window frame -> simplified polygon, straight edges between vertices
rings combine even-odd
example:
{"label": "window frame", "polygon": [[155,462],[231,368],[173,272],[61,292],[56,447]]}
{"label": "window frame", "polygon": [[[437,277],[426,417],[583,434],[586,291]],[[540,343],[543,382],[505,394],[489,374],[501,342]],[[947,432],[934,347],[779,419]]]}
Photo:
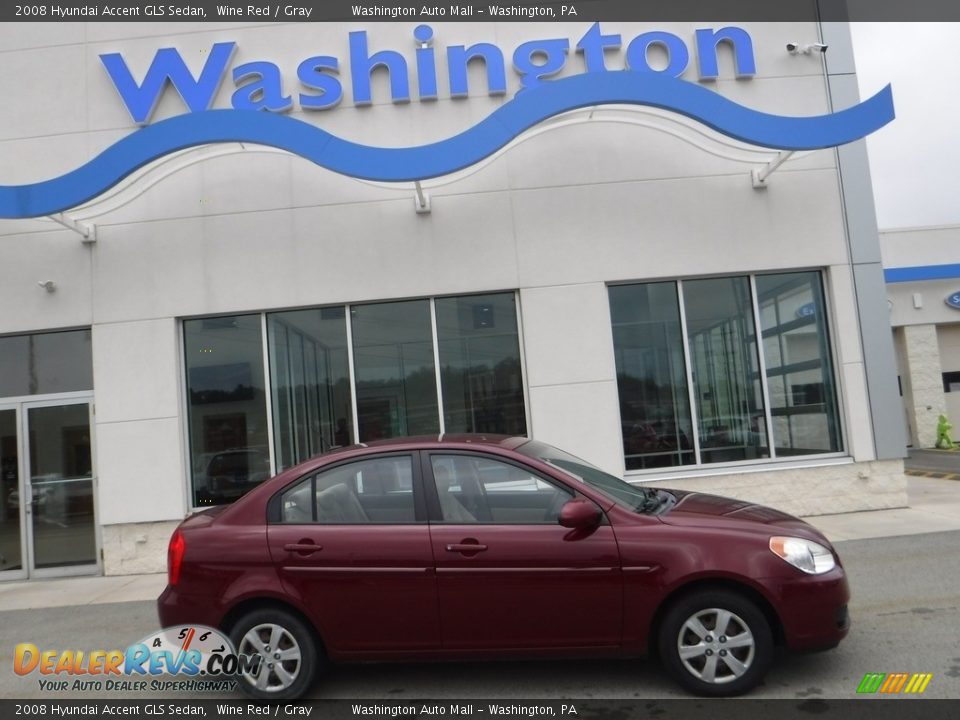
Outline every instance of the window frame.
{"label": "window frame", "polygon": [[[267,503],[266,522],[267,526],[342,527],[400,526],[426,525],[428,521],[428,506],[424,493],[424,484],[421,477],[421,463],[418,457],[418,451],[390,451],[386,452],[351,457],[316,468],[295,478],[273,493]],[[405,457],[410,460],[414,511],[414,521],[353,523],[332,523],[315,520],[306,523],[283,521],[282,496],[304,481],[311,480],[315,497],[315,481],[320,474],[341,469],[352,464],[392,458]]]}
{"label": "window frame", "polygon": [[[446,526],[460,525],[471,526],[502,526],[506,527],[525,526],[555,526],[559,523],[544,520],[540,522],[513,521],[509,522],[487,521],[479,521],[472,523],[459,523],[444,520],[439,498],[439,493],[433,473],[432,456],[459,456],[472,457],[490,460],[513,466],[537,479],[563,491],[571,494],[571,500],[579,498],[587,498],[596,505],[594,500],[579,492],[575,487],[542,472],[520,461],[498,455],[476,451],[456,449],[432,448],[420,451],[421,461],[420,473],[428,511],[428,521],[431,525]],[[605,512],[598,504],[602,517],[600,525],[609,524]]]}

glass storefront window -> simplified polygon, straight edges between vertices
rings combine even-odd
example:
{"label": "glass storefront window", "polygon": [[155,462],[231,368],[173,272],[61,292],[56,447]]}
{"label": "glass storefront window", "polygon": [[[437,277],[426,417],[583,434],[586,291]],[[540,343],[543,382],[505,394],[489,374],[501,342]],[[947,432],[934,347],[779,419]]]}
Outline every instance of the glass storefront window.
{"label": "glass storefront window", "polygon": [[0,337],[0,397],[11,397],[93,390],[91,340],[91,330],[78,330]]}
{"label": "glass storefront window", "polygon": [[[251,315],[184,320],[194,506],[230,503],[270,475],[271,463],[279,472],[339,446],[387,438],[445,432],[526,434],[526,417],[515,292],[315,308]],[[264,341],[267,345],[269,386],[264,379]],[[443,395],[442,412],[438,398],[438,381]],[[266,339],[260,330],[266,321]]]}
{"label": "glass storefront window", "polygon": [[757,276],[756,282],[772,420],[774,445],[778,456],[833,452],[840,451],[840,433],[821,277],[816,271]]}
{"label": "glass storefront window", "polygon": [[707,463],[746,460],[769,457],[765,416],[755,338],[753,311],[748,277],[734,277],[684,281],[683,286],[688,342],[690,349],[701,451],[701,462]]}
{"label": "glass storefront window", "polygon": [[683,341],[676,285],[670,282],[610,287],[609,293],[626,469],[631,470],[692,464],[696,461],[693,446],[693,435],[685,370]]}
{"label": "glass storefront window", "polygon": [[495,294],[435,299],[436,320],[443,402],[444,428],[446,433],[491,433],[521,435],[526,434],[526,423],[515,299],[514,293]]}
{"label": "glass storefront window", "polygon": [[353,427],[345,308],[341,306],[270,314],[267,318],[268,328],[273,421],[278,472],[337,446],[344,446],[352,443]]}
{"label": "glass storefront window", "polygon": [[392,437],[440,433],[430,307],[428,299],[354,306],[351,311],[359,440],[363,442]]}
{"label": "glass storefront window", "polygon": [[[842,442],[821,274],[802,272],[610,286],[609,295],[626,469],[631,470],[681,465],[737,462],[807,454],[841,452]],[[760,317],[762,353],[757,345],[756,317]],[[692,418],[696,420],[697,433],[691,432]]]}
{"label": "glass storefront window", "polygon": [[188,397],[188,411],[194,502],[197,506],[227,503],[236,499],[270,476],[270,463],[263,361],[263,343],[260,314],[185,320],[184,329]]}

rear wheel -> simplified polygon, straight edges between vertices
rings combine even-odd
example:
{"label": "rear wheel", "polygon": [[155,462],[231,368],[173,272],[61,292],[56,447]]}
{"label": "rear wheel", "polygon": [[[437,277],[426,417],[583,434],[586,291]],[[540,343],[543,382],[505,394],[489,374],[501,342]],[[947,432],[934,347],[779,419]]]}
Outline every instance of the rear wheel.
{"label": "rear wheel", "polygon": [[773,655],[773,638],[768,622],[757,605],[740,594],[718,589],[689,595],[676,602],[667,613],[661,626],[659,636],[659,651],[668,672],[683,686],[696,694],[715,697],[740,695],[755,687],[763,678],[771,663]]}
{"label": "rear wheel", "polygon": [[243,617],[233,626],[230,636],[239,655],[260,656],[261,660],[255,670],[245,670],[238,675],[240,688],[247,694],[259,699],[282,700],[299,698],[311,687],[321,663],[321,652],[311,631],[301,619],[286,610],[268,608],[253,611]]}

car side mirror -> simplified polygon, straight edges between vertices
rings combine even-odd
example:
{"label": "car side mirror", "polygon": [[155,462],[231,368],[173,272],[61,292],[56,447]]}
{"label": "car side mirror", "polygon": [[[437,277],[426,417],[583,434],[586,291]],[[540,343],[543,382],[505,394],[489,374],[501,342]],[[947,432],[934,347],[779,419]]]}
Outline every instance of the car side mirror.
{"label": "car side mirror", "polygon": [[578,497],[567,502],[561,508],[558,519],[559,524],[563,527],[580,530],[587,530],[596,527],[602,519],[602,514],[599,508],[592,501]]}

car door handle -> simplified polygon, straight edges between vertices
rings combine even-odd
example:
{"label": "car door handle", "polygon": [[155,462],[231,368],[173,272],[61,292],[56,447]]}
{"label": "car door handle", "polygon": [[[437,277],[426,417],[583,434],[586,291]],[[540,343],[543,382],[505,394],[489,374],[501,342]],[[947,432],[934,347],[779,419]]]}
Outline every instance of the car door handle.
{"label": "car door handle", "polygon": [[283,549],[288,552],[295,552],[301,554],[310,554],[323,550],[322,546],[312,543],[291,543],[283,545]]}
{"label": "car door handle", "polygon": [[462,553],[487,551],[488,547],[489,546],[476,543],[457,543],[453,544],[448,544],[445,549],[449,552],[457,552]]}

